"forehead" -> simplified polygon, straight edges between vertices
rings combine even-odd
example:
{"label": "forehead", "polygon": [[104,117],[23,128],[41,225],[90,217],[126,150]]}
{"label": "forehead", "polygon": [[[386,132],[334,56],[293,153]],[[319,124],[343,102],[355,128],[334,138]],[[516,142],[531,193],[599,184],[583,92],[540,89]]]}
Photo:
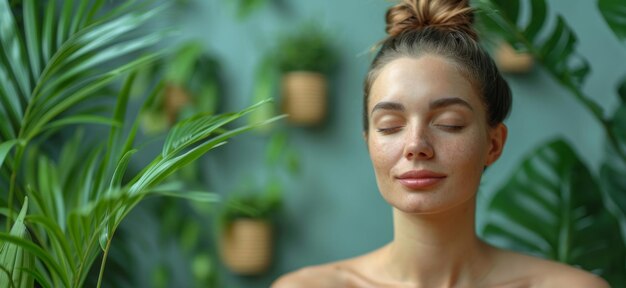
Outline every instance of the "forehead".
{"label": "forehead", "polygon": [[429,102],[438,98],[451,97],[458,97],[468,102],[474,106],[482,106],[482,102],[475,89],[466,76],[461,73],[456,65],[442,57],[431,55],[424,55],[417,58],[412,58],[406,57],[395,59],[382,68],[378,76],[372,84],[370,97],[368,105],[368,110],[378,102],[383,101],[405,102],[406,101]]}

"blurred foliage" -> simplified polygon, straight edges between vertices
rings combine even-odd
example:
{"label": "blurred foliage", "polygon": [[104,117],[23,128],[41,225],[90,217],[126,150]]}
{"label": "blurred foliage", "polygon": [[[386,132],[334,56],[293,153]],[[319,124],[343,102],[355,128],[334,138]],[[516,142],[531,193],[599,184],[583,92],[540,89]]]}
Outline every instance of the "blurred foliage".
{"label": "blurred foliage", "polygon": [[331,44],[331,39],[328,32],[319,27],[317,23],[305,23],[289,34],[283,35],[278,41],[275,57],[281,72],[298,71],[311,71],[326,74],[330,73],[338,61],[337,56]]}
{"label": "blurred foliage", "polygon": [[[280,76],[273,57],[265,56],[256,69],[253,90],[252,103],[269,99],[275,99],[275,96],[280,93],[278,87]],[[276,103],[273,105],[266,105],[255,111],[250,115],[249,120],[252,121],[263,121],[264,119],[268,119],[277,115],[278,108]],[[258,128],[257,131],[263,134],[267,134],[274,130],[274,125],[266,125]]]}
{"label": "blurred foliage", "polygon": [[215,114],[218,110],[220,95],[223,91],[221,86],[220,63],[206,51],[199,42],[189,41],[183,43],[160,60],[142,70],[139,76],[141,80],[138,84],[139,88],[148,85],[153,85],[154,79],[164,79],[166,87],[155,99],[148,104],[149,109],[144,110],[141,115],[143,132],[147,134],[156,134],[161,133],[178,120],[181,120],[200,112],[208,114]]}
{"label": "blurred foliage", "polygon": [[[216,195],[202,191],[185,191],[179,186],[161,183],[169,176],[234,136],[247,131],[262,123],[229,129],[225,127],[260,106],[263,102],[238,112],[216,115],[199,113],[177,123],[168,133],[161,150],[147,166],[132,175],[126,171],[133,156],[139,149],[135,148],[138,120],[127,120],[131,88],[135,86],[137,71],[149,63],[163,57],[162,42],[167,33],[149,30],[147,24],[157,18],[165,7],[146,2],[129,1],[114,7],[105,7],[103,0],[85,1],[44,1],[25,0],[10,7],[7,0],[0,0],[0,104],[0,187],[1,211],[6,217],[6,228],[13,227],[10,232],[1,232],[0,264],[4,286],[31,287],[33,279],[37,287],[83,287],[95,260],[101,260],[96,287],[101,287],[106,262],[114,235],[123,219],[148,195],[173,196],[200,201],[217,201]],[[140,111],[145,111],[164,86],[162,81],[148,86],[143,95]],[[74,137],[68,140],[57,132],[71,133],[75,126],[93,129],[95,123],[109,130],[104,133],[93,132],[94,142],[86,141],[81,129],[75,129]],[[14,212],[19,206],[21,211],[16,218]]]}
{"label": "blurred foliage", "polygon": [[[607,154],[598,176],[591,172],[567,142],[559,140],[546,143],[525,158],[520,167],[503,187],[497,191],[488,208],[489,218],[482,234],[489,240],[504,244],[508,247],[584,268],[598,274],[606,279],[615,287],[626,287],[626,216],[626,182],[626,116],[626,79],[618,85],[619,105],[612,115],[608,115],[601,106],[583,91],[583,85],[592,68],[588,61],[576,52],[577,36],[562,15],[556,15],[556,24],[548,25],[551,13],[545,0],[476,0],[476,4],[481,10],[478,23],[484,38],[503,40],[519,51],[530,53],[561,86],[596,119],[603,129],[607,138]],[[623,41],[626,34],[626,26],[622,25],[626,17],[626,2],[618,0],[598,0],[598,7],[601,14],[618,39]],[[526,13],[522,13],[522,6],[527,7]]]}
{"label": "blurred foliage", "polygon": [[299,169],[299,159],[295,150],[289,148],[287,135],[284,131],[283,133],[276,133],[271,137],[266,149],[266,170],[271,174],[264,177],[264,183],[259,186],[251,185],[231,194],[223,203],[219,218],[219,226],[221,230],[234,220],[240,218],[246,218],[265,219],[272,220],[280,211],[283,205],[284,185],[282,179],[286,176],[292,176],[298,173]]}
{"label": "blurred foliage", "polygon": [[255,11],[259,9],[265,5],[272,0],[236,0],[234,1],[230,0],[226,0],[229,2],[234,2],[237,7],[237,18],[240,19],[244,19],[248,17]]}

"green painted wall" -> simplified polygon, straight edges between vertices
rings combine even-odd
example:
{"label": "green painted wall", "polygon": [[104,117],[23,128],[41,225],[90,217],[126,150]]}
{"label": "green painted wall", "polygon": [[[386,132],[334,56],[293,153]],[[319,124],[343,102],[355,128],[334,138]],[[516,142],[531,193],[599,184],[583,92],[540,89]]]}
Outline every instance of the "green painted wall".
{"label": "green painted wall", "polygon": [[[340,64],[330,80],[330,113],[325,125],[312,129],[288,127],[291,146],[301,157],[301,173],[286,181],[285,208],[281,218],[276,246],[276,260],[272,269],[267,275],[258,277],[236,277],[223,270],[222,277],[225,287],[266,287],[279,275],[298,268],[354,256],[372,250],[392,239],[391,210],[378,194],[373,173],[361,134],[362,81],[371,58],[367,52],[371,45],[384,37],[384,12],[391,2],[382,0],[352,0],[332,1],[276,0],[252,14],[247,20],[236,20],[233,1],[199,1],[188,1],[190,6],[171,15],[182,28],[181,35],[188,39],[199,39],[221,62],[226,89],[223,99],[224,110],[236,110],[250,104],[255,69],[261,58],[273,46],[278,34],[290,31],[300,23],[312,20],[331,31],[335,47],[341,58]],[[542,142],[560,136],[567,138],[587,162],[595,169],[603,155],[604,136],[598,125],[584,109],[580,106],[540,68],[535,68],[529,75],[506,75],[514,92],[513,113],[506,123],[509,127],[509,139],[503,156],[484,176],[479,199],[479,211],[494,190],[503,183],[526,153]],[[553,10],[560,12],[579,35],[579,50],[592,64],[592,72],[584,89],[609,112],[617,101],[614,91],[618,80],[626,73],[623,66],[626,50],[612,35],[595,9],[595,1],[549,1]],[[234,139],[227,145],[212,152],[202,163],[202,175],[210,190],[226,195],[251,179],[264,177],[264,147],[268,136],[249,134]],[[479,213],[479,225],[485,215]]]}

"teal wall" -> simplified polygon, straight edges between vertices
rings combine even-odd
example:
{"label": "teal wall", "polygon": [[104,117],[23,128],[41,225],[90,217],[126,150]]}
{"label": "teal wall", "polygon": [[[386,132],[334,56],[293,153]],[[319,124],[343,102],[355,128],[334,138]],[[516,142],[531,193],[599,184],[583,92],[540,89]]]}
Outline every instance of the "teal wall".
{"label": "teal wall", "polygon": [[[371,58],[367,52],[371,45],[384,37],[384,12],[391,2],[382,0],[352,0],[332,1],[276,0],[240,21],[235,18],[233,1],[197,1],[188,1],[189,7],[170,13],[177,25],[181,25],[183,38],[200,40],[212,54],[220,58],[226,91],[222,96],[224,110],[237,110],[250,104],[255,70],[261,58],[274,45],[279,33],[291,32],[300,23],[312,20],[332,32],[335,47],[341,58],[340,64],[330,79],[330,108],[327,122],[319,128],[287,127],[291,147],[300,154],[301,173],[286,180],[285,205],[278,228],[275,264],[267,275],[249,278],[232,276],[224,269],[221,274],[226,287],[266,287],[279,275],[298,268],[354,256],[374,249],[392,240],[391,210],[379,195],[361,132],[362,80]],[[495,189],[504,182],[525,154],[544,141],[560,136],[569,140],[583,157],[595,170],[603,156],[604,134],[588,112],[579,105],[538,66],[529,75],[506,75],[514,92],[513,114],[506,122],[509,128],[509,138],[502,158],[488,170],[482,182],[479,204],[479,227],[485,217],[480,211]],[[592,72],[585,86],[585,92],[599,102],[609,112],[617,102],[615,88],[618,81],[625,74],[623,62],[626,57],[626,49],[614,38],[595,9],[595,0],[558,1],[549,1],[552,9],[564,15],[579,37],[579,52],[592,63]],[[268,136],[249,134],[231,140],[229,144],[211,152],[201,163],[203,179],[211,190],[224,195],[235,190],[251,179],[264,177],[264,147]]]}

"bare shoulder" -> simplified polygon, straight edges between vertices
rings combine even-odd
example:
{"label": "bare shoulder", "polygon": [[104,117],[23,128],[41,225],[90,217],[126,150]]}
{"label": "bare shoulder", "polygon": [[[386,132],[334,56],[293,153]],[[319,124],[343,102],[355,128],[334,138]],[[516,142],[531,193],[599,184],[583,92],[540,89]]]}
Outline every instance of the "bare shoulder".
{"label": "bare shoulder", "polygon": [[556,287],[587,288],[596,287],[600,288],[609,287],[608,283],[603,279],[589,272],[570,266],[560,263],[505,250],[500,250],[496,259],[499,267],[494,269],[499,271],[494,275],[499,275],[500,282],[507,282],[525,283],[524,286],[533,287]]}
{"label": "bare shoulder", "polygon": [[364,262],[366,263],[371,253],[353,258],[316,266],[306,267],[284,275],[277,279],[271,286],[273,288],[292,288],[296,287],[301,288],[316,287],[379,287],[373,280],[363,275],[362,267]]}
{"label": "bare shoulder", "polygon": [[539,274],[542,283],[541,287],[570,287],[575,288],[596,287],[600,288],[609,287],[608,283],[603,279],[590,272],[560,263],[534,258],[544,264],[537,264],[539,269],[543,267],[542,271],[537,273]]}
{"label": "bare shoulder", "polygon": [[336,264],[327,264],[323,265],[306,267],[284,275],[277,279],[271,286],[273,288],[291,288],[300,287],[304,288],[309,287],[336,287],[341,285],[341,277],[340,266]]}

